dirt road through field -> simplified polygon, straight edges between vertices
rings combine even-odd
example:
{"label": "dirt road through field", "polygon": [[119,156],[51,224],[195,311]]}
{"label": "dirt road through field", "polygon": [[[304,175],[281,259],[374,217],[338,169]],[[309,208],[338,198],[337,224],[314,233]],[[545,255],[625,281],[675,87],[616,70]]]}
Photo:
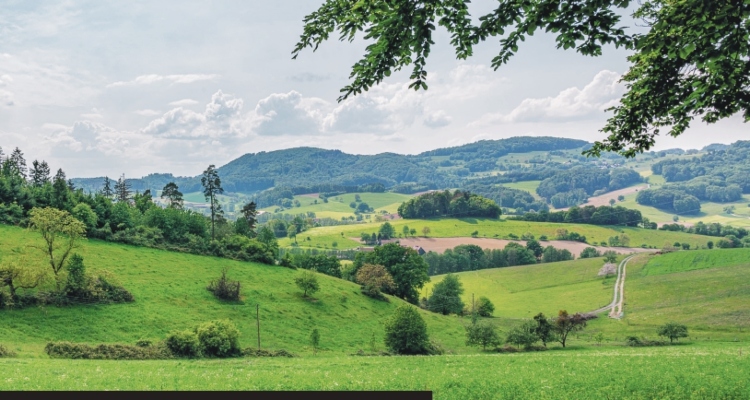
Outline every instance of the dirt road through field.
{"label": "dirt road through field", "polygon": [[608,310],[610,310],[609,317],[616,319],[621,319],[623,315],[624,297],[624,287],[626,275],[626,271],[627,263],[637,255],[631,255],[622,260],[618,265],[617,276],[613,291],[613,299],[610,304],[588,313],[593,314],[598,314]]}

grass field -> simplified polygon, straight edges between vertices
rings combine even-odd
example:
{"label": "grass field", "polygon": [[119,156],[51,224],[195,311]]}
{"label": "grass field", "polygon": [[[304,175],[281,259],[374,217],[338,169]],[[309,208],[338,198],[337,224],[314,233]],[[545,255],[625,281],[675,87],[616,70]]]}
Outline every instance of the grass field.
{"label": "grass field", "polygon": [[[678,223],[683,222],[693,224],[701,221],[705,223],[711,223],[716,222],[741,227],[750,227],[750,207],[747,206],[750,201],[750,196],[745,195],[742,200],[736,202],[726,203],[701,202],[701,213],[694,215],[689,215],[679,216]],[[673,214],[665,212],[653,207],[639,205],[635,200],[637,193],[633,193],[625,196],[625,201],[617,203],[626,208],[641,210],[642,215],[653,222],[662,222],[673,223]],[[734,215],[727,214],[723,209],[728,206],[735,206],[735,210]]]}
{"label": "grass field", "polygon": [[[550,315],[555,315],[559,309],[565,309],[571,312],[587,312],[609,304],[612,299],[614,279],[599,277],[597,273],[604,263],[603,258],[593,258],[561,262],[456,273],[465,288],[463,298],[464,303],[470,305],[473,294],[477,300],[481,295],[489,298],[495,306],[494,316],[510,318],[530,318],[540,312]],[[432,277],[432,282],[423,289],[421,296],[426,297],[430,295],[432,287],[443,279],[444,275]]]}
{"label": "grass field", "polygon": [[539,200],[542,198],[537,194],[536,190],[541,182],[542,181],[525,181],[513,183],[506,183],[502,185],[502,186],[514,189],[526,191],[530,193],[535,199]]}
{"label": "grass field", "polygon": [[607,346],[600,348],[577,348],[525,354],[499,354],[420,357],[312,357],[292,359],[246,359],[217,361],[99,361],[0,359],[3,375],[0,381],[0,390],[344,390],[432,390],[436,399],[636,399],[657,398],[680,399],[750,398],[750,358],[747,344],[722,343],[718,344],[697,344],[656,348],[632,348]]}
{"label": "grass field", "polygon": [[[662,231],[628,227],[611,227],[603,226],[528,222],[524,221],[465,218],[459,219],[409,220],[396,220],[389,222],[394,226],[397,233],[401,233],[404,226],[416,229],[421,234],[423,227],[430,227],[430,237],[469,237],[476,231],[478,237],[496,238],[504,238],[511,233],[520,236],[528,232],[538,237],[545,234],[548,238],[555,238],[557,229],[565,229],[586,236],[589,243],[606,242],[610,237],[626,233],[630,239],[630,246],[639,247],[643,244],[656,246],[660,248],[667,242],[671,244],[675,242],[688,243],[693,247],[704,246],[708,241],[717,239],[711,237],[675,232]],[[335,241],[339,249],[349,249],[359,247],[361,243],[349,238],[358,238],[361,233],[375,233],[383,223],[362,224],[314,228],[299,235],[298,239],[300,247],[331,248]],[[280,246],[289,246],[293,242],[288,239],[281,239]],[[310,236],[310,241],[303,240]]]}
{"label": "grass field", "polygon": [[[200,323],[217,319],[231,319],[242,331],[241,342],[247,346],[256,344],[255,305],[260,303],[261,335],[264,348],[288,350],[294,352],[307,352],[310,332],[314,328],[318,328],[325,343],[324,352],[350,353],[366,348],[374,333],[378,343],[382,343],[383,322],[402,301],[397,299],[386,302],[374,300],[360,294],[359,286],[347,281],[319,275],[321,290],[315,294],[316,301],[304,300],[293,281],[298,272],[286,268],[106,243],[98,241],[88,241],[78,251],[91,271],[106,270],[115,275],[124,287],[133,293],[136,301],[130,304],[65,307],[36,307],[19,310],[0,311],[0,343],[20,348],[21,353],[41,354],[45,343],[54,340],[95,343],[133,343],[138,339],[161,340],[172,330],[191,328]],[[28,246],[41,243],[41,238],[28,230],[0,225],[0,253],[4,258],[25,257],[27,263],[43,263],[42,252]],[[466,349],[463,343],[463,326],[454,318],[423,312],[430,333],[450,348]],[[241,303],[224,303],[217,300],[205,289],[210,280],[217,278],[223,268],[229,268],[229,278],[240,280],[243,286]]]}
{"label": "grass field", "polygon": [[656,326],[667,321],[679,321],[695,329],[707,331],[700,336],[707,339],[711,334],[706,332],[725,332],[725,337],[747,337],[750,326],[750,249],[715,249],[711,250],[682,251],[659,256],[640,256],[629,265],[625,293],[625,322],[630,325]]}
{"label": "grass field", "polygon": [[[312,212],[316,213],[316,217],[328,217],[337,219],[354,215],[353,210],[350,206],[350,203],[355,201],[355,195],[359,194],[362,201],[366,203],[377,212],[386,211],[389,213],[396,213],[399,206],[405,201],[414,196],[395,193],[348,193],[339,196],[335,196],[328,199],[328,203],[325,203],[316,196],[308,195],[295,196],[294,199],[299,201],[301,206],[288,209],[282,212],[293,214]],[[261,210],[272,212],[279,207],[271,206]]]}

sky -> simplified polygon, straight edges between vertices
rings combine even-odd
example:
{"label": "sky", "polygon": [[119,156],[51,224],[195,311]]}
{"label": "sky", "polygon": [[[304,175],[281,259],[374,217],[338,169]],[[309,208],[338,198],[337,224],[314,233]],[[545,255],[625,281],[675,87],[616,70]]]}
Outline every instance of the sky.
{"label": "sky", "polygon": [[[608,117],[603,110],[617,103],[625,88],[617,80],[628,69],[626,50],[607,47],[601,57],[584,57],[572,51],[556,50],[553,36],[541,34],[528,39],[508,64],[493,72],[489,65],[499,48],[497,39],[480,44],[468,60],[456,60],[447,32],[438,29],[427,67],[429,91],[408,90],[408,71],[399,72],[357,97],[338,103],[339,89],[347,84],[351,66],[363,55],[367,43],[359,38],[352,43],[333,40],[323,43],[316,53],[306,49],[295,61],[290,55],[303,29],[303,18],[322,4],[322,0],[125,1],[46,1],[0,0],[0,146],[6,154],[18,146],[28,160],[46,160],[53,169],[61,168],[71,177],[121,176],[138,177],[154,172],[188,176],[200,174],[210,163],[220,166],[244,154],[303,146],[337,149],[354,154],[400,153],[409,154],[487,139],[500,139],[515,136],[560,136],[592,141],[605,138],[599,130]],[[737,116],[709,126],[698,122],[680,138],[660,137],[655,148],[700,148],[711,143],[730,143],[744,138],[747,126]],[[472,9],[477,15],[490,9],[494,1],[476,0]]]}

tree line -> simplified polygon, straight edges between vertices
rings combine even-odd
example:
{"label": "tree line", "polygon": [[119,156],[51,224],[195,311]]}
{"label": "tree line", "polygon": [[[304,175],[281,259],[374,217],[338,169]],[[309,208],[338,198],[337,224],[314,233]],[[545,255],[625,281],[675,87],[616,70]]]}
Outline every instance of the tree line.
{"label": "tree line", "polygon": [[422,219],[448,216],[457,218],[468,217],[498,218],[502,212],[499,206],[493,201],[478,195],[469,192],[457,190],[453,192],[446,190],[426,193],[411,199],[401,204],[398,209],[398,213],[402,218],[411,219]]}
{"label": "tree line", "polygon": [[580,204],[586,201],[589,196],[623,188],[643,181],[642,177],[635,171],[623,168],[615,169],[585,169],[578,168],[566,171],[560,171],[541,181],[536,191],[540,196],[546,199],[556,208],[563,208]]}
{"label": "tree line", "polygon": [[151,191],[133,192],[130,182],[123,175],[116,180],[102,178],[100,190],[88,194],[67,179],[62,169],[58,169],[55,175],[51,176],[48,163],[35,160],[29,170],[20,148],[16,148],[8,158],[3,156],[0,166],[0,223],[27,226],[31,210],[35,208],[53,208],[70,213],[75,219],[83,223],[87,237],[141,246],[145,246],[273,264],[279,248],[274,234],[268,227],[257,227],[257,216],[256,205],[251,202],[242,207],[240,218],[233,222],[226,219],[217,196],[223,192],[222,182],[216,168],[211,164],[200,177],[204,196],[208,203],[209,217],[183,208],[183,196],[176,183],[170,182],[163,187],[160,200],[165,206],[158,206]]}
{"label": "tree line", "polygon": [[[545,211],[535,212],[528,212],[520,216],[509,217],[509,219],[537,222],[570,223],[600,225],[618,225],[636,227],[644,223],[644,219],[640,211],[626,208],[621,206],[598,206],[589,205],[581,207],[574,206],[565,211],[549,212]],[[650,221],[648,228],[651,228]],[[653,225],[653,229],[657,228]]]}

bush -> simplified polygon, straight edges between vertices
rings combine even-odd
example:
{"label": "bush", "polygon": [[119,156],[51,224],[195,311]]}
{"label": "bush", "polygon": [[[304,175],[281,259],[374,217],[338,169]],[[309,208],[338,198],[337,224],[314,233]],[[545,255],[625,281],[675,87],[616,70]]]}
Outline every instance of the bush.
{"label": "bush", "polygon": [[16,355],[16,353],[6,347],[2,345],[0,345],[0,358],[9,357],[15,357]]}
{"label": "bush", "polygon": [[586,258],[591,258],[600,257],[601,253],[595,248],[591,247],[587,247],[581,252],[580,257],[581,259]]}
{"label": "bush", "polygon": [[223,269],[220,278],[209,283],[207,290],[213,293],[218,298],[222,300],[232,301],[236,301],[240,300],[240,281],[232,281],[227,278],[227,268]]}
{"label": "bush", "polygon": [[120,360],[133,360],[166,359],[171,358],[170,350],[163,346],[142,347],[118,344],[102,344],[95,346],[65,342],[50,342],[45,347],[45,352],[52,358],[81,359]]}
{"label": "bush", "polygon": [[223,358],[241,355],[241,351],[239,343],[239,332],[235,325],[227,320],[219,320],[205,323],[197,327],[196,332],[199,341],[203,355],[211,357],[216,357]]}
{"label": "bush", "polygon": [[482,296],[478,299],[476,311],[479,315],[483,317],[491,317],[495,309],[493,303],[487,298]]}
{"label": "bush", "polygon": [[273,351],[251,348],[247,348],[242,351],[242,355],[249,357],[284,357],[291,358],[296,357],[296,355],[288,351],[282,349]]}
{"label": "bush", "polygon": [[425,321],[424,321],[415,307],[405,304],[398,307],[390,318],[385,323],[385,344],[393,353],[407,355],[430,354],[430,344]]}
{"label": "bush", "polygon": [[201,345],[197,335],[194,331],[186,330],[184,331],[175,331],[169,334],[165,342],[167,347],[175,356],[182,357],[201,357]]}

